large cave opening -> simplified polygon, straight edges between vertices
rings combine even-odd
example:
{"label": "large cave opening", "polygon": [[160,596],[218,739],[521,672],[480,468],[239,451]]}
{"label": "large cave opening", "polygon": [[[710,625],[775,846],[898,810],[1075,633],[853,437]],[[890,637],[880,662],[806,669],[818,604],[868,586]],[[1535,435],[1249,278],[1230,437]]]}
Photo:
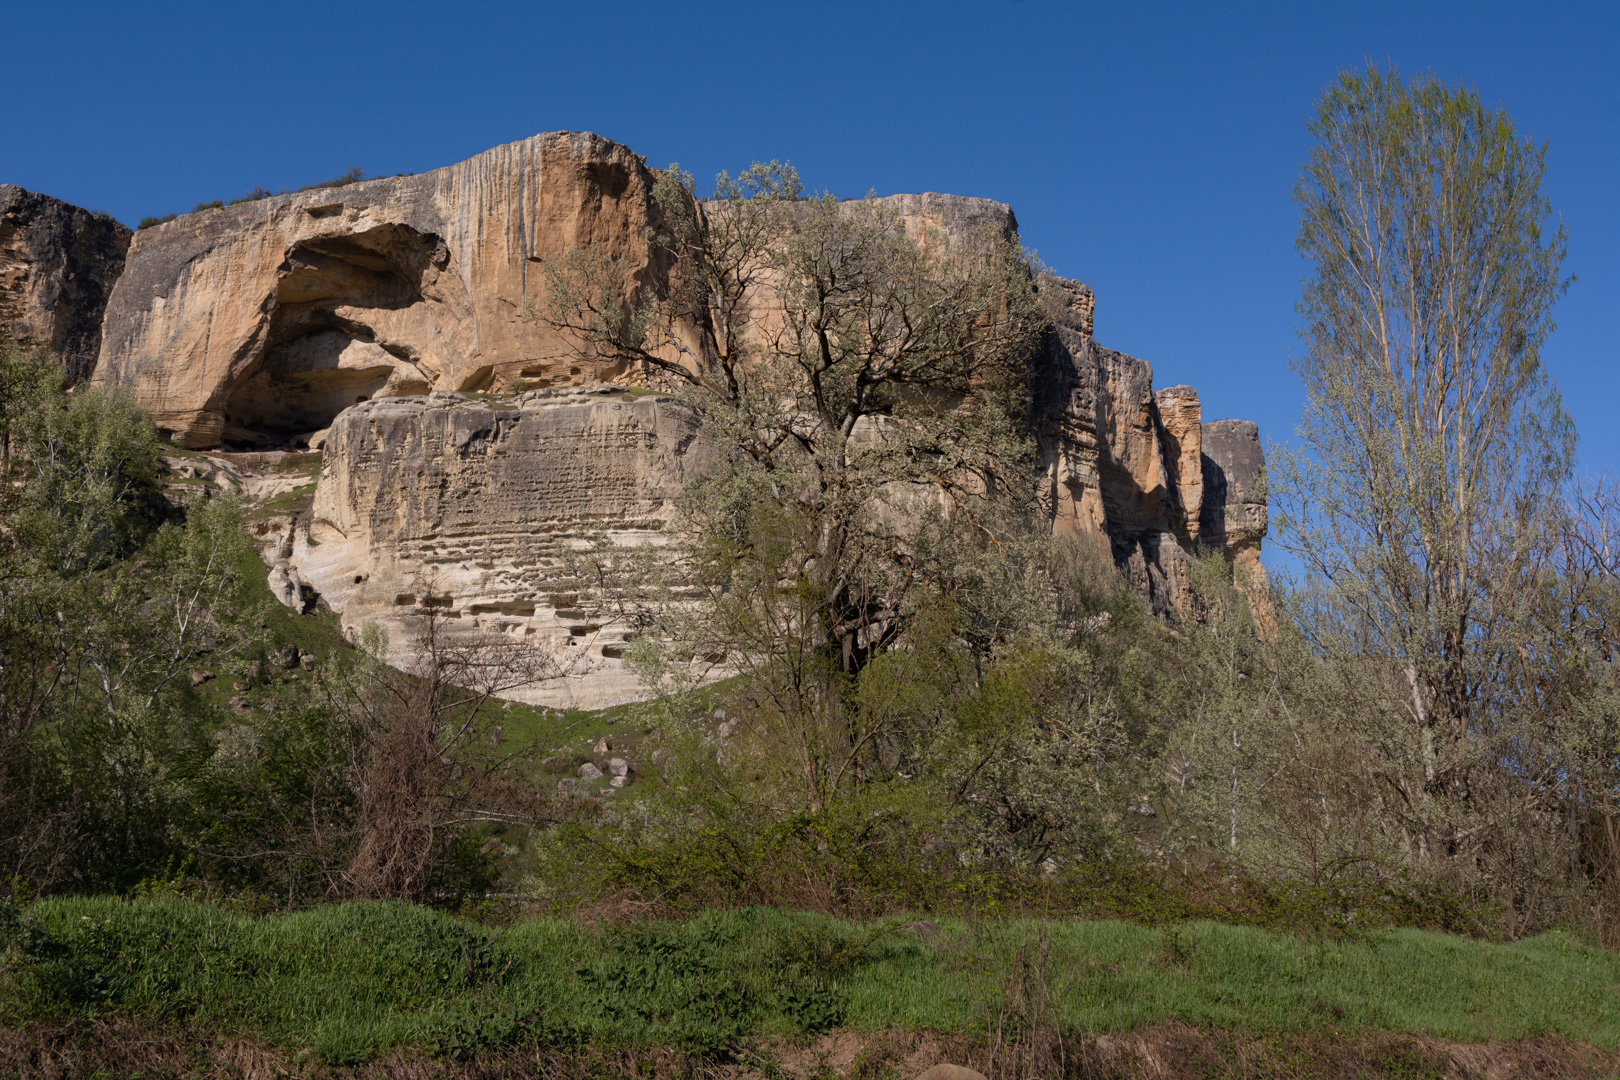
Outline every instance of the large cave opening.
{"label": "large cave opening", "polygon": [[374,397],[426,393],[431,388],[436,365],[422,353],[422,339],[434,320],[423,287],[449,264],[449,252],[438,236],[391,223],[353,234],[305,240],[292,247],[281,266],[262,354],[228,392],[224,408],[224,443],[239,446],[299,445],[330,424],[341,410]]}

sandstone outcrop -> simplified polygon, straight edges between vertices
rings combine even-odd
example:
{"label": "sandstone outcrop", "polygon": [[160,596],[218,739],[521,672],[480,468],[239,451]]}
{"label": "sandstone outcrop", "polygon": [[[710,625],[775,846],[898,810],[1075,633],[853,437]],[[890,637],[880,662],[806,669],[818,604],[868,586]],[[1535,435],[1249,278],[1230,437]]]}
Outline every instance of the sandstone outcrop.
{"label": "sandstone outcrop", "polygon": [[[712,454],[688,409],[667,397],[601,386],[533,391],[488,401],[446,392],[365,402],[341,412],[327,434],[313,507],[270,555],[272,583],[288,603],[298,603],[305,585],[323,595],[351,632],[370,621],[386,628],[395,661],[409,657],[417,618],[430,601],[441,606],[448,631],[476,630],[521,636],[546,646],[557,659],[559,677],[516,695],[539,704],[597,708],[636,698],[643,692],[623,662],[633,627],[605,602],[591,572],[603,551],[627,555],[643,545],[665,546],[676,497]],[[1096,344],[1089,332],[1094,305],[1089,289],[1075,282],[1052,281],[1068,304],[1034,380],[1033,420],[1047,469],[1049,503],[1055,530],[1100,539],[1161,613],[1185,604],[1189,561],[1200,543],[1223,549],[1244,565],[1256,565],[1265,526],[1263,463],[1256,426],[1238,420],[1201,424],[1198,398],[1188,386],[1154,392],[1149,364]]]}
{"label": "sandstone outcrop", "polygon": [[[630,149],[590,134],[554,133],[499,147],[457,165],[414,176],[367,181],[196,212],[139,232],[109,306],[97,379],[129,388],[162,428],[184,447],[306,445],[345,407],[373,398],[507,387],[517,380],[536,388],[624,381],[631,374],[615,363],[583,359],[568,339],[536,315],[546,302],[542,261],[584,246],[620,261],[622,296],[668,282],[669,261],[648,244],[647,232],[661,214],[652,197],[653,174]],[[927,193],[878,199],[916,237],[966,237],[982,227],[1009,233],[1017,227],[1008,206],[989,200]]]}
{"label": "sandstone outcrop", "polygon": [[375,397],[443,390],[478,390],[521,378],[536,386],[600,383],[622,374],[611,365],[584,362],[532,311],[542,301],[539,263],[577,246],[590,246],[623,261],[625,295],[660,270],[644,234],[658,212],[651,198],[652,174],[630,149],[594,135],[562,132],[535,136],[432,172],[309,191],[191,213],[138,233],[108,306],[97,379],[129,388],[162,429],[184,446],[296,442],[327,426],[341,409]]}
{"label": "sandstone outcrop", "polygon": [[1047,349],[1032,380],[1032,424],[1046,472],[1045,495],[1056,532],[1095,537],[1108,543],[1114,559],[1161,614],[1181,608],[1186,601],[1188,561],[1203,546],[1220,549],[1244,565],[1257,565],[1265,529],[1264,462],[1255,424],[1241,421],[1201,422],[1201,403],[1192,387],[1176,386],[1154,392],[1150,364],[1098,344],[1092,336],[1095,302],[1091,289],[1080,283],[1051,277],[1042,284],[1061,300]]}
{"label": "sandstone outcrop", "polygon": [[429,602],[440,606],[448,632],[474,628],[532,639],[557,656],[559,677],[516,695],[541,704],[598,707],[636,698],[641,690],[622,662],[631,627],[609,610],[582,604],[582,595],[595,590],[586,575],[596,549],[623,551],[663,543],[674,502],[688,478],[705,466],[709,451],[689,410],[667,397],[596,388],[530,391],[492,405],[452,393],[368,402],[342,412],[328,433],[313,509],[292,538],[290,567],[298,583],[312,586],[339,612],[349,631],[370,620],[387,628],[393,658],[408,657],[417,616]]}
{"label": "sandstone outcrop", "polygon": [[1202,425],[1202,477],[1204,496],[1200,512],[1200,530],[1206,542],[1225,551],[1235,564],[1252,572],[1260,572],[1260,551],[1269,525],[1264,456],[1257,425],[1251,421],[1221,420]]}
{"label": "sandstone outcrop", "polygon": [[11,184],[0,184],[0,335],[8,335],[21,344],[42,347],[61,359],[69,378],[75,382],[90,376],[99,354],[103,316],[111,292],[124,267],[132,231],[111,218]]}

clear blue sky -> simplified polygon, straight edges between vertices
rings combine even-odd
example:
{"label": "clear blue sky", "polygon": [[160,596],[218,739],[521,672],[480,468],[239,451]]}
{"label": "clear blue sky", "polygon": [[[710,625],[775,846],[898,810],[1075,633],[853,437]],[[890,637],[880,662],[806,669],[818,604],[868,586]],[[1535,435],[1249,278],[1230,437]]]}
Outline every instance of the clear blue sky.
{"label": "clear blue sky", "polygon": [[133,221],[261,186],[274,190],[329,178],[356,164],[371,174],[424,171],[544,130],[591,130],[629,145],[657,166],[676,160],[702,178],[761,159],[791,159],[811,186],[846,195],[930,190],[992,197],[1014,205],[1025,241],[1054,269],[1096,288],[1098,339],[1153,363],[1158,385],[1194,384],[1207,417],[1255,418],[1270,438],[1287,439],[1300,412],[1300,386],[1290,370],[1299,274],[1289,190],[1309,143],[1304,121],[1336,70],[1372,59],[1470,84],[1549,148],[1548,194],[1571,235],[1567,270],[1580,278],[1558,310],[1559,330],[1544,353],[1581,430],[1583,470],[1620,471],[1620,3],[1355,3],[1334,4],[840,3],[383,4],[215,3],[201,6],[0,2],[6,57],[0,68],[0,178]]}

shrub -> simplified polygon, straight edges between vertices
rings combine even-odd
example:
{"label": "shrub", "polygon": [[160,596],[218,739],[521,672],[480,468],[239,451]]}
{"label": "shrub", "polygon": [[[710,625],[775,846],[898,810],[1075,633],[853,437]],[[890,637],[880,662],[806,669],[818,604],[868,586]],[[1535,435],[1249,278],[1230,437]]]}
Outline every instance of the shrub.
{"label": "shrub", "polygon": [[303,186],[296,190],[300,192],[343,187],[368,179],[360,166],[352,166],[337,177],[329,180]]}

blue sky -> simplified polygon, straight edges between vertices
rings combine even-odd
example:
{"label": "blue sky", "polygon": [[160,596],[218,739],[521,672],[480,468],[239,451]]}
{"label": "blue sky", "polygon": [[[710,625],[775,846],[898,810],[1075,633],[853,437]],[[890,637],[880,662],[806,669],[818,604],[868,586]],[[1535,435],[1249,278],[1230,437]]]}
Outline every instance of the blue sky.
{"label": "blue sky", "polygon": [[1158,385],[1194,384],[1207,418],[1254,418],[1272,439],[1287,439],[1301,409],[1301,387],[1290,370],[1300,272],[1290,188],[1310,141],[1304,122],[1337,70],[1372,59],[1470,84],[1549,149],[1547,190],[1571,237],[1566,270],[1580,278],[1557,311],[1560,328],[1543,353],[1581,429],[1583,470],[1620,473],[1620,84],[1620,3],[1102,4],[1098,3],[640,4],[50,4],[0,0],[8,46],[0,74],[0,178],[134,221],[204,201],[325,180],[356,164],[371,174],[424,171],[544,130],[590,130],[628,144],[656,166],[676,160],[702,178],[767,158],[791,159],[810,186],[844,195],[930,190],[999,198],[1015,207],[1025,240],[1052,268],[1096,288],[1098,339],[1153,363]]}

